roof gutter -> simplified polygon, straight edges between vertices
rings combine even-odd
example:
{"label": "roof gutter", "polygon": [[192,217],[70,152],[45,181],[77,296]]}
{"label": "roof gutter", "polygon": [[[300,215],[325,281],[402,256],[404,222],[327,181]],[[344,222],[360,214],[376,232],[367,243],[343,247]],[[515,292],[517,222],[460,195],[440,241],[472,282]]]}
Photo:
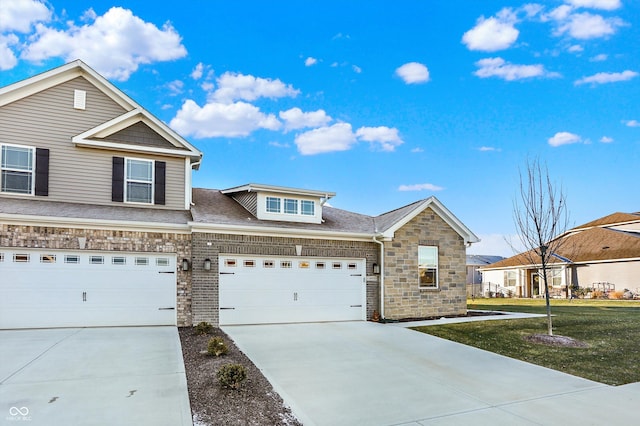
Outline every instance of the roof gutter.
{"label": "roof gutter", "polygon": [[380,313],[381,319],[385,319],[385,313],[384,315],[385,310],[384,295],[385,297],[384,288],[384,278],[385,274],[384,261],[384,243],[378,240],[376,235],[373,238],[373,242],[380,245],[380,308],[381,312]]}

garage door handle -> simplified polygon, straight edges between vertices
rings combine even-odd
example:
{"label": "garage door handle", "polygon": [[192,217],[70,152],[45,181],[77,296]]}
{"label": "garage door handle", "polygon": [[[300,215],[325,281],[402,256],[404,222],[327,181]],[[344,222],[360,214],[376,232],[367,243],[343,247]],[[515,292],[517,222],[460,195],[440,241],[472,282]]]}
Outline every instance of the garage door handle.
{"label": "garage door handle", "polygon": [[350,307],[362,307],[361,303],[360,305],[350,305]]}
{"label": "garage door handle", "polygon": [[175,310],[175,307],[165,307],[163,308],[158,308],[158,310]]}
{"label": "garage door handle", "polygon": [[173,274],[176,272],[174,271],[159,271],[160,274]]}
{"label": "garage door handle", "polygon": [[362,274],[352,274],[349,276],[362,276]]}
{"label": "garage door handle", "polygon": [[236,273],[233,272],[220,272],[220,275],[232,275]]}
{"label": "garage door handle", "polygon": [[82,293],[83,302],[86,302],[87,300],[87,293],[85,292]]}
{"label": "garage door handle", "polygon": [[235,308],[233,307],[220,307],[220,310],[235,310]]}

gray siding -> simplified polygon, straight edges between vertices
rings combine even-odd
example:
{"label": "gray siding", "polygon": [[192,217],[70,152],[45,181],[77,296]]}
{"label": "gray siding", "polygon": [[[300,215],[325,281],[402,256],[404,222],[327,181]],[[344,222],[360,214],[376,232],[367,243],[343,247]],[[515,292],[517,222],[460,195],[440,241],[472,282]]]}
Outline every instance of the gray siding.
{"label": "gray siding", "polygon": [[240,204],[248,211],[257,217],[257,192],[244,192],[242,193],[237,193],[232,195],[232,198]]}
{"label": "gray siding", "polygon": [[[166,205],[155,208],[184,209],[185,178],[184,173],[185,164],[183,159],[110,151],[86,148],[77,148],[70,140],[75,136],[123,114],[125,110],[83,78],[79,77],[0,108],[0,142],[32,146],[50,149],[49,190],[48,200],[103,205],[123,204],[111,202],[111,183],[112,165],[111,158],[116,155],[167,161]],[[86,91],[86,110],[73,109],[74,89]],[[12,195],[2,194],[6,198]]]}
{"label": "gray siding", "polygon": [[179,149],[159,135],[144,123],[143,122],[139,122],[131,126],[102,139],[97,138],[94,140],[111,142],[124,143],[136,145],[151,146],[170,149]]}

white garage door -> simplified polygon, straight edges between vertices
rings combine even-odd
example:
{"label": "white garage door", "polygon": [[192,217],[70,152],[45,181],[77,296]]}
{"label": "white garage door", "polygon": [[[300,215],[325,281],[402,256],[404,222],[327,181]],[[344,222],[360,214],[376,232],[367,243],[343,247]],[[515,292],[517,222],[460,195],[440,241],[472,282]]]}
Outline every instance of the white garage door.
{"label": "white garage door", "polygon": [[220,325],[243,324],[282,323],[330,321],[366,320],[366,286],[365,259],[327,259],[292,257],[288,258],[248,256],[221,255],[219,259],[220,317]]}
{"label": "white garage door", "polygon": [[104,252],[4,249],[0,248],[0,328],[36,328],[59,327],[152,325],[176,325],[176,257],[172,254],[127,254],[115,252]]}

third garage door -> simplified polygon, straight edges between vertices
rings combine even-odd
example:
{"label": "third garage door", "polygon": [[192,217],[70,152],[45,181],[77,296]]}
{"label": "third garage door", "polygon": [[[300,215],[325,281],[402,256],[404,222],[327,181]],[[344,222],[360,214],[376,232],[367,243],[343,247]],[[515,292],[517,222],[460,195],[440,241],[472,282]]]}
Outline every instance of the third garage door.
{"label": "third garage door", "polygon": [[251,256],[221,255],[219,259],[220,325],[333,321],[366,320],[366,276],[364,259],[306,258],[297,257],[287,258]]}

